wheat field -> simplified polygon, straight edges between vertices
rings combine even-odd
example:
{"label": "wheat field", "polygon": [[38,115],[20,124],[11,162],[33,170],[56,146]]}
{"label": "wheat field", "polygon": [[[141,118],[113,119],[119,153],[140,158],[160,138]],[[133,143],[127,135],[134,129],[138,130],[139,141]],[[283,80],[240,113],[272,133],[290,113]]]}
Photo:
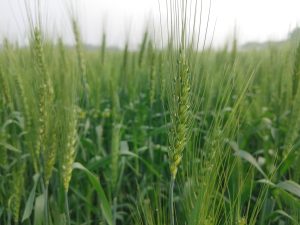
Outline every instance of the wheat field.
{"label": "wheat field", "polygon": [[199,12],[190,14],[188,9],[196,6],[184,0],[167,1],[169,16],[169,31],[166,42],[162,46],[156,43],[149,30],[145,30],[143,39],[138,49],[131,49],[128,41],[122,49],[110,49],[106,43],[106,33],[102,35],[101,45],[93,49],[87,49],[82,39],[81,28],[75,18],[69,18],[76,45],[70,47],[60,37],[56,41],[48,39],[39,23],[31,21],[29,46],[21,46],[6,39],[2,40],[0,51],[0,224],[7,225],[89,225],[176,225],[300,225],[300,156],[299,152],[300,106],[300,38],[289,38],[283,43],[270,45],[259,48],[240,49],[235,38],[221,49],[203,48],[196,43],[198,37],[205,34],[192,24]]}

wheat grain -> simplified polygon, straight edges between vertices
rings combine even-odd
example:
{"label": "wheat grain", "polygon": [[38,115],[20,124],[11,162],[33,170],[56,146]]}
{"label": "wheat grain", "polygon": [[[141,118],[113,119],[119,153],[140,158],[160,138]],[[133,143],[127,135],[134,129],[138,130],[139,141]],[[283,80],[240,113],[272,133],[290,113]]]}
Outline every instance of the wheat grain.
{"label": "wheat grain", "polygon": [[174,85],[175,91],[174,95],[177,102],[174,112],[171,112],[172,129],[170,133],[170,140],[171,144],[170,149],[170,170],[172,178],[175,180],[178,169],[180,163],[182,159],[182,154],[186,146],[188,139],[189,135],[188,134],[189,130],[190,102],[190,93],[189,68],[186,61],[185,57],[182,52],[179,57],[178,66],[178,72],[177,76],[174,81]]}
{"label": "wheat grain", "polygon": [[88,106],[89,94],[89,86],[87,80],[87,76],[85,59],[84,59],[81,41],[81,37],[78,25],[75,19],[72,19],[72,26],[76,44],[76,49],[77,57],[79,68],[81,79],[83,90],[83,95],[84,99],[83,100],[83,104],[87,104]]}
{"label": "wheat grain", "polygon": [[69,125],[67,138],[66,142],[66,146],[63,153],[62,170],[63,184],[65,192],[68,192],[70,180],[71,180],[73,163],[74,163],[76,152],[76,148],[77,128],[76,130],[77,121],[76,116],[77,114],[75,109],[73,109],[73,111],[69,119]]}
{"label": "wheat grain", "polygon": [[19,223],[19,219],[21,203],[22,193],[23,195],[24,181],[25,164],[24,162],[20,162],[16,167],[13,172],[12,190],[12,195],[9,202],[10,208],[12,212],[14,222],[17,224]]}

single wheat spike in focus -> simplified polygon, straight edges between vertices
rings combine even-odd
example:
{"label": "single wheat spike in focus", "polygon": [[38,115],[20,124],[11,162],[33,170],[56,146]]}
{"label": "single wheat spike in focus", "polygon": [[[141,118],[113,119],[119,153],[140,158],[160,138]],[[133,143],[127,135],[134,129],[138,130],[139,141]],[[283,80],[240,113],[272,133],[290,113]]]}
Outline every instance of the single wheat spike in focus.
{"label": "single wheat spike in focus", "polygon": [[170,170],[172,178],[175,180],[179,165],[182,159],[182,154],[186,146],[188,138],[189,127],[189,123],[190,97],[189,68],[185,59],[183,53],[180,53],[178,64],[178,74],[174,81],[175,97],[177,101],[175,109],[171,116],[173,127],[170,134],[171,135],[170,158]]}

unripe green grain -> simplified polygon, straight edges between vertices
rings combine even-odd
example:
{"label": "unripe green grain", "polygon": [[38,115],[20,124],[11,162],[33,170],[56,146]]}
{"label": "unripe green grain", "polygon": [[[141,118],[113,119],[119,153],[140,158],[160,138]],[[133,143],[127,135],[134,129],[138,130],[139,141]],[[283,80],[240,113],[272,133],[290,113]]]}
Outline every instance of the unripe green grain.
{"label": "unripe green grain", "polygon": [[24,113],[25,119],[25,129],[28,131],[31,127],[32,123],[31,122],[31,117],[28,102],[27,96],[26,96],[24,87],[23,82],[23,81],[18,73],[15,77],[16,84],[19,95],[21,99],[22,108]]}
{"label": "unripe green grain", "polygon": [[164,66],[163,59],[163,54],[161,51],[158,57],[158,70],[157,75],[160,81],[161,81],[160,84],[160,97],[162,102],[166,101],[165,100],[166,84],[166,78],[163,72],[164,72],[163,70]]}
{"label": "unripe green grain", "polygon": [[119,173],[119,163],[120,145],[120,128],[121,128],[120,124],[113,124],[112,133],[111,152],[112,160],[111,165],[112,179],[112,183],[113,189],[115,189],[117,184]]}
{"label": "unripe green grain", "polygon": [[68,192],[70,180],[71,180],[72,172],[72,168],[75,158],[76,152],[76,148],[77,128],[76,130],[77,123],[76,114],[77,114],[75,109],[73,109],[73,112],[69,119],[69,124],[68,133],[67,137],[66,144],[63,154],[62,168],[62,172],[63,184],[65,192]]}
{"label": "unripe green grain", "polygon": [[[7,153],[7,149],[4,146],[0,145],[0,165],[2,166],[6,166],[8,157]],[[5,143],[6,136],[4,132],[0,132],[0,142]]]}
{"label": "unripe green grain", "polygon": [[89,86],[87,80],[86,64],[85,61],[83,54],[81,38],[79,28],[77,23],[74,18],[72,21],[72,26],[76,44],[76,49],[77,57],[81,79],[82,84],[83,88],[83,95],[84,99],[83,100],[83,104],[88,104],[89,94]]}
{"label": "unripe green grain", "polygon": [[139,53],[138,60],[138,66],[141,67],[141,64],[142,66],[145,51],[148,38],[148,34],[147,30],[144,34],[142,42]]}
{"label": "unripe green grain", "polygon": [[294,99],[295,96],[297,92],[299,84],[300,74],[300,43],[299,41],[295,54],[294,65],[293,69],[292,80],[292,98]]}
{"label": "unripe green grain", "polygon": [[55,128],[55,124],[52,128],[48,138],[47,148],[48,148],[46,152],[45,150],[44,157],[44,178],[45,186],[48,187],[49,181],[52,175],[52,173],[56,159],[57,149],[58,148],[57,141],[57,136],[56,132],[58,132],[53,128]]}
{"label": "unripe green grain", "polygon": [[12,97],[11,97],[8,83],[4,76],[3,72],[1,67],[2,67],[0,64],[0,86],[2,94],[4,100],[4,104],[8,104],[6,105],[11,106],[12,104]]}
{"label": "unripe green grain", "polygon": [[182,154],[186,146],[188,139],[189,128],[190,104],[190,93],[189,68],[183,53],[180,53],[178,64],[178,72],[177,76],[174,81],[174,87],[175,93],[174,102],[178,102],[174,109],[174,110],[171,114],[171,119],[173,126],[170,135],[170,141],[171,143],[169,156],[170,162],[170,170],[172,178],[175,179],[177,172],[179,166],[182,158]]}
{"label": "unripe green grain", "polygon": [[129,46],[128,42],[126,42],[125,47],[123,53],[123,58],[122,69],[125,74],[126,74],[126,72],[128,65],[128,60],[129,50]]}
{"label": "unripe green grain", "polygon": [[35,59],[37,64],[37,68],[40,78],[41,76],[41,81],[39,93],[39,122],[38,137],[36,145],[36,157],[39,158],[39,156],[46,143],[46,134],[48,119],[48,112],[52,105],[54,96],[54,92],[50,78],[46,68],[43,49],[42,44],[41,33],[39,29],[35,27],[34,32],[34,47]]}
{"label": "unripe green grain", "polygon": [[106,53],[105,55],[106,49],[106,35],[104,32],[102,36],[101,51],[101,64],[103,65],[105,61],[105,59]]}
{"label": "unripe green grain", "polygon": [[293,107],[289,125],[290,125],[289,128],[288,132],[286,136],[285,142],[286,146],[292,146],[298,136],[298,132],[300,127],[300,118],[299,114],[300,110],[300,93],[297,93],[295,97]]}
{"label": "unripe green grain", "polygon": [[18,164],[13,172],[12,183],[12,194],[9,202],[10,208],[12,212],[14,222],[17,224],[19,223],[20,209],[21,205],[22,193],[23,195],[24,181],[25,164],[26,163],[22,162]]}
{"label": "unripe green grain", "polygon": [[156,83],[156,70],[155,65],[156,67],[155,61],[156,59],[154,50],[152,44],[152,42],[149,42],[148,51],[148,56],[150,63],[150,82],[149,97],[150,105],[152,108],[155,99]]}

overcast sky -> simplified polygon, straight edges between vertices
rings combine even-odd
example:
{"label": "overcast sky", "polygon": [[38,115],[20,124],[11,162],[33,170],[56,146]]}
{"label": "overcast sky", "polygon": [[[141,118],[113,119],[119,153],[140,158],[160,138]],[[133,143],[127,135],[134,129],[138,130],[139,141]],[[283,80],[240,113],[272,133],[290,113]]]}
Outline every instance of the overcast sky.
{"label": "overcast sky", "polygon": [[[93,44],[99,44],[103,30],[107,33],[108,44],[111,46],[120,46],[124,45],[125,40],[129,39],[131,45],[137,45],[140,41],[144,30],[147,25],[154,30],[156,37],[160,30],[159,22],[160,17],[158,0],[42,0],[42,14],[43,24],[47,26],[47,32],[49,37],[56,37],[62,35],[67,42],[71,43],[73,39],[69,21],[70,14],[75,14],[79,19],[83,38],[86,43]],[[296,26],[300,21],[300,0],[212,0],[211,16],[208,31],[210,40],[212,35],[215,22],[214,45],[219,46],[232,38],[236,24],[237,30],[237,36],[240,44],[250,41],[264,41],[269,39],[278,40],[285,38],[288,32]],[[28,35],[28,28],[26,13],[24,5],[24,0],[0,0],[0,40],[4,37],[8,37],[13,40],[17,40],[22,43],[26,42]],[[208,11],[208,0],[203,0],[203,17]],[[33,3],[36,0],[26,0]],[[161,10],[164,13],[164,3]],[[161,4],[166,0],[160,0]],[[166,15],[162,13],[163,18]]]}

